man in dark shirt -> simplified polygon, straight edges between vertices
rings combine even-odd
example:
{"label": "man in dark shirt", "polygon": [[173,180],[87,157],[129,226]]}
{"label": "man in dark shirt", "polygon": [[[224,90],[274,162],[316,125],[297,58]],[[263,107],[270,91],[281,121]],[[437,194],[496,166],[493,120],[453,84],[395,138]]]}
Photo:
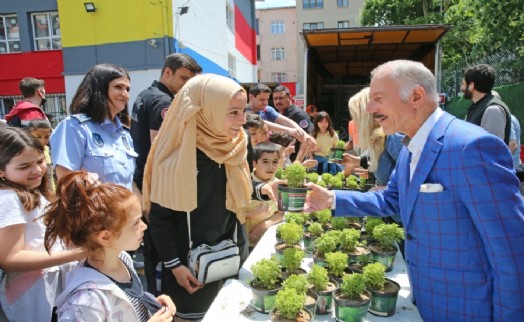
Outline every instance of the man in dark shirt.
{"label": "man in dark shirt", "polygon": [[[307,133],[310,134],[312,133],[314,127],[308,114],[303,110],[294,105],[291,104],[291,97],[289,89],[285,86],[277,86],[273,91],[273,101],[275,106],[283,115],[292,120],[302,129]],[[296,142],[295,151],[300,151],[300,142]],[[296,153],[293,153],[290,157],[291,160],[294,161],[296,157]]]}
{"label": "man in dark shirt", "polygon": [[136,170],[134,174],[134,181],[139,189],[142,190],[143,171],[152,142],[156,136],[169,107],[175,95],[189,79],[202,72],[202,69],[193,58],[185,54],[170,54],[166,59],[159,81],[154,81],[152,85],[139,94],[133,106],[131,133],[133,140],[135,150],[138,154],[136,161]]}
{"label": "man in dark shirt", "polygon": [[[161,74],[159,81],[154,81],[151,86],[146,89],[139,94],[133,106],[132,116],[131,133],[135,150],[138,154],[136,161],[136,169],[134,175],[133,180],[139,190],[142,190],[143,175],[144,169],[151,146],[151,144],[158,133],[163,120],[175,95],[189,79],[202,72],[202,69],[194,59],[187,55],[178,53],[167,56]],[[156,266],[159,261],[157,253],[153,246],[149,230],[145,230],[143,244],[144,265],[135,261],[135,267],[140,268],[144,266],[147,283],[147,288],[149,292],[156,294],[155,270]]]}

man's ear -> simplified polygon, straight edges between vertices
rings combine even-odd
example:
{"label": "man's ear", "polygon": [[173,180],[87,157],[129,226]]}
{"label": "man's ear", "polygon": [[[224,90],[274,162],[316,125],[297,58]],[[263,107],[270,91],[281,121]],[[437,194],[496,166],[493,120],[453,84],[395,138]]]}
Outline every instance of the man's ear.
{"label": "man's ear", "polygon": [[413,90],[411,97],[410,97],[412,105],[416,108],[417,108],[423,104],[425,102],[427,94],[423,87],[419,85],[417,85]]}
{"label": "man's ear", "polygon": [[102,230],[104,231],[98,232],[96,238],[98,243],[104,247],[106,247],[110,246],[113,238],[111,232],[107,230]]}
{"label": "man's ear", "polygon": [[470,92],[474,90],[475,85],[474,82],[470,82],[468,85],[468,89]]}

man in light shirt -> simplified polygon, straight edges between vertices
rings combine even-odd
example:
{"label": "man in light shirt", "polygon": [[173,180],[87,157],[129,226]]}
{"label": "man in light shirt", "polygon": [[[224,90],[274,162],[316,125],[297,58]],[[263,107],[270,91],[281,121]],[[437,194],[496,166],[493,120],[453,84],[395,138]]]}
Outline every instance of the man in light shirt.
{"label": "man in light shirt", "polygon": [[458,119],[439,108],[435,77],[422,63],[398,59],[381,65],[371,73],[370,100],[366,112],[371,113],[387,135],[400,131],[406,135],[405,144],[386,189],[370,192],[330,191],[311,183],[306,185],[313,191],[307,196],[308,212],[332,207],[335,216],[373,216],[382,217],[400,214],[405,230],[405,258],[412,288],[413,298],[424,321],[512,321],[521,319],[524,313],[524,209],[518,180],[514,173],[511,154],[504,142],[481,128]]}

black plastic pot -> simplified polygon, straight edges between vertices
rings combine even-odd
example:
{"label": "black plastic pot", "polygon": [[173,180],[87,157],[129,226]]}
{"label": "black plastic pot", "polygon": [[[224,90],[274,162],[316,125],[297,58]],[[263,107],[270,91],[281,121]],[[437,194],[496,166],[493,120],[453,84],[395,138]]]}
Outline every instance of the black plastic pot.
{"label": "black plastic pot", "polygon": [[386,285],[384,291],[380,291],[368,290],[372,294],[372,298],[368,310],[372,314],[383,317],[387,317],[391,316],[395,314],[397,300],[400,289],[400,285],[396,282],[392,280],[386,278]]}
{"label": "black plastic pot", "polygon": [[250,282],[250,288],[251,286],[253,296],[252,303],[253,307],[259,312],[266,314],[269,314],[275,307],[276,297],[276,293],[282,288],[279,285],[277,288],[270,290],[261,289],[253,287]]}
{"label": "black plastic pot", "polygon": [[371,255],[374,262],[379,262],[385,265],[386,267],[386,272],[390,272],[393,268],[393,264],[395,259],[396,254],[398,250],[396,247],[393,251],[383,251],[375,244],[369,246],[369,250],[371,251]]}
{"label": "black plastic pot", "polygon": [[303,212],[304,204],[307,192],[307,188],[291,188],[287,186],[283,185],[278,185],[278,209],[282,211],[297,212]]}
{"label": "black plastic pot", "polygon": [[335,304],[335,315],[336,321],[345,322],[362,322],[366,320],[368,309],[370,303],[371,295],[368,291],[365,291],[365,296],[369,299],[361,301],[348,300],[340,297],[340,291],[338,290],[333,293],[333,297]]}
{"label": "black plastic pot", "polygon": [[345,151],[345,149],[343,148],[331,148],[331,150],[328,158],[330,162],[331,161],[342,161],[343,159],[343,155]]}

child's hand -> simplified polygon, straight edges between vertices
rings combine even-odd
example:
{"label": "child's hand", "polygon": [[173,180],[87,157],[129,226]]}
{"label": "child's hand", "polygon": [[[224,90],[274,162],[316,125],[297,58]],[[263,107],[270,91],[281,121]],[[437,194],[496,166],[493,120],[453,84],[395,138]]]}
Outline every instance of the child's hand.
{"label": "child's hand", "polygon": [[307,169],[311,168],[317,165],[318,163],[318,161],[313,159],[307,159],[302,162],[302,165]]}
{"label": "child's hand", "polygon": [[170,297],[167,295],[163,294],[161,295],[160,295],[156,298],[157,302],[161,304],[164,307],[168,308],[172,316],[176,313],[176,307],[174,303]]}
{"label": "child's hand", "polygon": [[264,202],[265,203],[261,203],[257,208],[250,211],[246,213],[246,218],[252,219],[262,215],[267,215],[269,211],[269,207],[268,203]]}
{"label": "child's hand", "polygon": [[162,322],[166,321],[168,322],[173,321],[173,316],[175,312],[171,312],[170,308],[168,307],[163,307],[153,315],[147,322]]}
{"label": "child's hand", "polygon": [[266,232],[270,225],[268,225],[267,221],[262,221],[254,227],[249,236],[249,241],[252,243],[257,243],[263,235]]}

